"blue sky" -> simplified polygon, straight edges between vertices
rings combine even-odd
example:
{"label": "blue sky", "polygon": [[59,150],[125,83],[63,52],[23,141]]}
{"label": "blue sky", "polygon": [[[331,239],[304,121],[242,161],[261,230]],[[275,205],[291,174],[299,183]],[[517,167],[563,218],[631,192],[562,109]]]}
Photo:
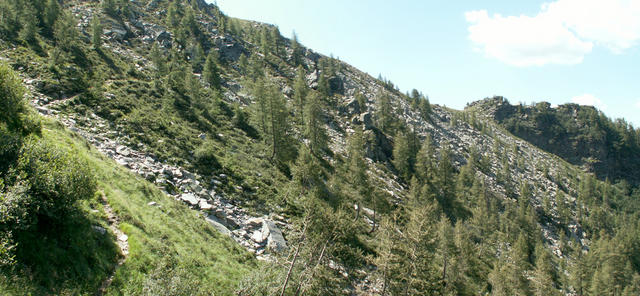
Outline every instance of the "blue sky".
{"label": "blue sky", "polygon": [[217,4],[229,16],[260,21],[277,25],[283,35],[290,37],[294,29],[301,43],[321,53],[334,56],[376,77],[381,74],[405,91],[415,88],[423,92],[435,103],[461,109],[469,102],[493,95],[502,95],[513,103],[546,101],[556,104],[571,102],[594,105],[613,118],[623,118],[640,128],[640,12],[640,0],[567,0],[543,1],[433,1],[331,0],[319,1],[285,0],[272,1],[258,0],[218,0]]}

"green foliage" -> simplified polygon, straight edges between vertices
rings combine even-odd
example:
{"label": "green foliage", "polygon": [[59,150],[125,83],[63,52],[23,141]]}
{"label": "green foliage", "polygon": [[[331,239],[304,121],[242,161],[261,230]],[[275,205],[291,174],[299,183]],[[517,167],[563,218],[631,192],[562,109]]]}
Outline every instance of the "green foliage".
{"label": "green foliage", "polygon": [[95,49],[100,49],[102,44],[102,40],[103,30],[99,16],[95,16],[92,20],[91,24],[92,34],[92,42]]}
{"label": "green foliage", "polygon": [[296,109],[295,110],[301,123],[304,123],[304,114],[305,104],[307,100],[307,97],[309,93],[309,88],[306,83],[305,76],[305,72],[303,66],[298,66],[293,88],[294,88],[294,100]]}
{"label": "green foliage", "polygon": [[0,64],[0,109],[3,110],[0,114],[0,124],[7,127],[10,130],[17,130],[22,128],[27,109],[26,103],[23,98],[25,91],[20,79],[18,77],[9,67],[3,64]]}
{"label": "green foliage", "polygon": [[314,155],[322,155],[328,148],[328,137],[324,125],[324,111],[325,107],[317,93],[312,93],[308,98],[304,108],[305,120],[304,135],[309,141],[309,148]]}
{"label": "green foliage", "polygon": [[212,49],[209,53],[206,59],[203,70],[203,76],[206,82],[211,88],[216,89],[220,89],[220,76],[218,70],[217,64],[217,59],[215,54],[215,50]]}
{"label": "green foliage", "polygon": [[67,12],[60,13],[60,15],[54,26],[54,38],[58,47],[64,50],[71,50],[75,46],[78,39],[78,32],[76,28],[77,22],[71,14]]}
{"label": "green foliage", "polygon": [[408,137],[404,132],[398,131],[395,137],[395,140],[393,152],[393,163],[400,176],[406,181],[411,179],[413,172],[414,168],[413,168],[415,156],[415,152],[411,149]]}
{"label": "green foliage", "polygon": [[291,59],[294,66],[298,66],[302,64],[304,55],[302,46],[300,44],[297,35],[294,30],[293,34],[293,36],[291,40],[291,46],[292,52]]}
{"label": "green foliage", "polygon": [[377,125],[382,131],[387,132],[391,132],[395,125],[395,118],[393,114],[393,110],[390,98],[388,94],[384,93],[380,93],[376,99],[376,110],[375,114]]}
{"label": "green foliage", "polygon": [[271,149],[270,158],[278,164],[284,164],[295,157],[295,148],[292,144],[291,135],[291,129],[288,115],[289,115],[284,97],[274,84],[265,84],[264,79],[258,79],[253,87],[253,94],[257,101],[256,108],[256,115],[257,123],[264,135],[264,139]]}

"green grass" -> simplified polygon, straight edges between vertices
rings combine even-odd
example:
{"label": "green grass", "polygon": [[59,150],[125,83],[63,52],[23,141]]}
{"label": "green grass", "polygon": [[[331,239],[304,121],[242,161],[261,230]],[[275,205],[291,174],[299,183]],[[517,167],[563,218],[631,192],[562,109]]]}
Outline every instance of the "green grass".
{"label": "green grass", "polygon": [[[68,245],[49,245],[47,241],[34,238],[34,244],[24,249],[31,253],[30,267],[18,273],[0,275],[0,294],[17,295],[28,294],[93,295],[105,278],[110,274],[115,263],[120,255],[115,244],[115,237],[111,234],[104,236],[92,230],[91,225],[100,225],[107,228],[106,214],[99,199],[103,193],[121,221],[120,227],[129,237],[130,254],[125,262],[116,272],[113,282],[107,291],[108,295],[171,294],[203,294],[230,295],[244,276],[257,264],[250,254],[238,246],[229,238],[220,234],[194,211],[158,190],[155,186],[140,178],[101,154],[80,137],[68,131],[57,122],[45,119],[42,138],[54,145],[68,150],[77,157],[85,160],[92,169],[98,181],[98,191],[95,196],[79,203],[79,211],[69,232]],[[148,206],[149,201],[154,201],[160,206]]]}

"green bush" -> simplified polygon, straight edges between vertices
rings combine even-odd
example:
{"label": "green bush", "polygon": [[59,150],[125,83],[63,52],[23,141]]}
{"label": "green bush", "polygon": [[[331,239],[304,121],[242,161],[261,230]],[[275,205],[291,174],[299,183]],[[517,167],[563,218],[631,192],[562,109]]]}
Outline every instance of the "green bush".
{"label": "green bush", "polygon": [[195,166],[198,171],[203,174],[207,175],[213,173],[215,170],[220,169],[221,166],[215,154],[214,145],[212,141],[206,141],[197,148],[195,152]]}
{"label": "green bush", "polygon": [[53,222],[61,222],[74,207],[75,201],[94,196],[96,188],[96,180],[89,168],[85,163],[75,158],[69,153],[38,139],[29,139],[22,148],[17,166],[19,174],[18,179],[24,179],[28,189],[29,200],[27,206],[31,219],[44,218]]}

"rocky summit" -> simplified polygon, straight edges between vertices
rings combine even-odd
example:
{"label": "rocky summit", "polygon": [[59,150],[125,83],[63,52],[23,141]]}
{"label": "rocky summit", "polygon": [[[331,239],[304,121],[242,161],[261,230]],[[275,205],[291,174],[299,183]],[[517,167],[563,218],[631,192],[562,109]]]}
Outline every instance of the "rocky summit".
{"label": "rocky summit", "polygon": [[215,5],[198,0],[70,1],[7,0],[0,2],[0,107],[0,289],[4,294],[200,295],[640,295],[640,247],[637,161],[640,150],[640,131],[623,121],[612,121],[597,109],[573,104],[552,107],[549,103],[511,105],[505,97],[484,98],[459,111],[432,103],[417,89],[403,94],[390,80],[373,77],[340,60],[305,48],[297,38],[285,39],[276,26],[227,16]]}

